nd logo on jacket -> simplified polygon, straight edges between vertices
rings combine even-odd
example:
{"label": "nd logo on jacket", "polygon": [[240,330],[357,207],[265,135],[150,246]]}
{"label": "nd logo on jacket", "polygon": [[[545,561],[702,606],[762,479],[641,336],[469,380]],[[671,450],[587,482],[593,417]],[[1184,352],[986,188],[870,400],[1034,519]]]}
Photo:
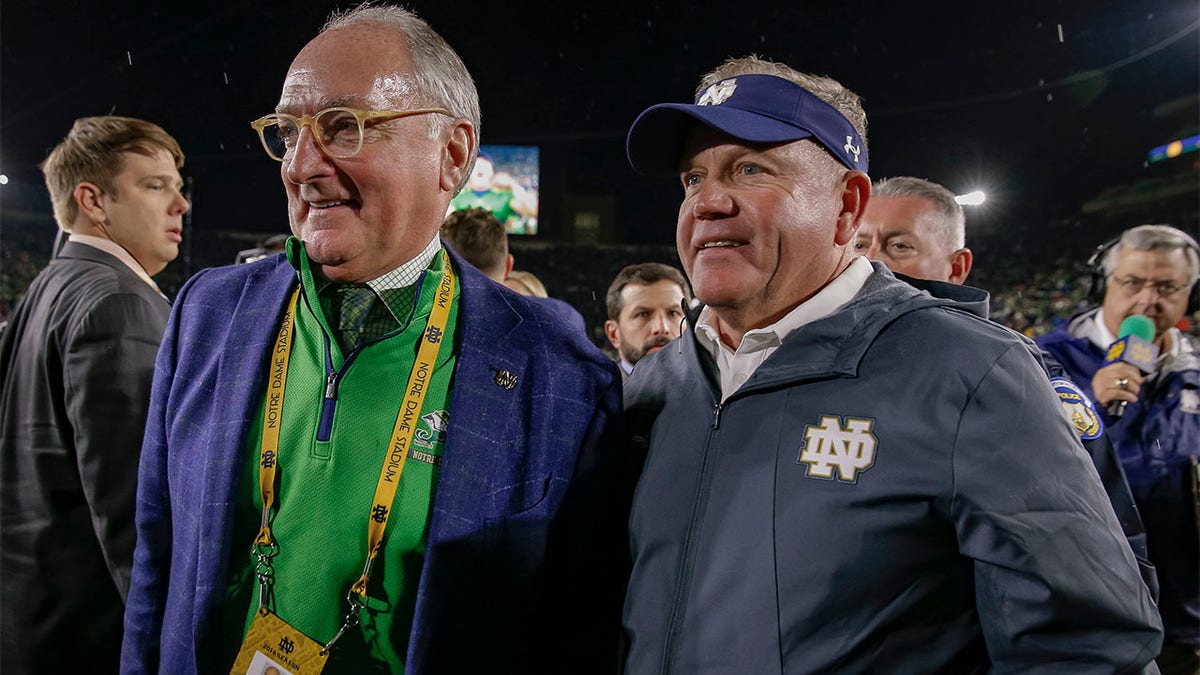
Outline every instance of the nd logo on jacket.
{"label": "nd logo on jacket", "polygon": [[847,417],[844,426],[839,416],[822,415],[819,425],[807,425],[805,431],[806,442],[800,453],[797,463],[807,464],[807,477],[833,479],[835,470],[839,481],[853,483],[857,481],[857,474],[870,468],[874,462],[877,440],[872,431],[873,420]]}

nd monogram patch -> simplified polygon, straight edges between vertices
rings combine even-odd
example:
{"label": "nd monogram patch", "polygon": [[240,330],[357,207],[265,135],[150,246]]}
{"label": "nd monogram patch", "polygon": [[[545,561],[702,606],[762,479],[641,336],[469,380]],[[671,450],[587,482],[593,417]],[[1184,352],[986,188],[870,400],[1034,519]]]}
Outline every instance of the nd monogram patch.
{"label": "nd monogram patch", "polygon": [[700,106],[713,105],[719,105],[726,101],[733,94],[737,87],[736,78],[730,78],[709,86],[695,104]]}
{"label": "nd monogram patch", "polygon": [[805,430],[806,442],[799,455],[797,463],[807,464],[807,477],[833,479],[836,470],[838,481],[856,483],[858,473],[869,469],[874,463],[877,439],[871,430],[874,420],[847,417],[844,426],[838,416],[822,415],[819,425],[808,425]]}

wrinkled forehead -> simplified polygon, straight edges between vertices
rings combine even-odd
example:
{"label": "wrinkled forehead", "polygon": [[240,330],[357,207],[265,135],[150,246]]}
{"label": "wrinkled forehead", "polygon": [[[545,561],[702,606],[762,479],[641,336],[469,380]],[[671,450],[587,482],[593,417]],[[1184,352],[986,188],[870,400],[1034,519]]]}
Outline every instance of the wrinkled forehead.
{"label": "wrinkled forehead", "polygon": [[329,107],[342,106],[369,109],[388,109],[409,107],[419,96],[410,53],[402,35],[393,30],[374,25],[360,25],[329,31],[317,36],[304,47],[291,64],[284,82],[277,111],[293,113],[309,113]]}
{"label": "wrinkled forehead", "polygon": [[808,138],[776,143],[756,143],[739,139],[707,125],[696,123],[688,131],[685,136],[679,161],[679,171],[685,171],[694,163],[699,156],[711,149],[730,156],[738,156],[763,153],[769,153],[773,150],[794,146],[799,152],[790,156],[793,160],[798,159],[798,165],[815,169],[832,165],[832,158],[829,163],[822,160],[829,156]]}
{"label": "wrinkled forehead", "polygon": [[1117,253],[1117,264],[1112,273],[1119,275],[1134,275],[1153,280],[1183,280],[1190,279],[1190,265],[1185,248],[1142,250],[1124,247]]}
{"label": "wrinkled forehead", "polygon": [[672,300],[673,296],[683,297],[683,292],[677,283],[669,279],[659,279],[659,280],[647,283],[636,281],[631,281],[622,288],[621,294],[627,303],[637,302],[651,304],[658,300],[665,298],[669,304],[678,304],[678,300]]}
{"label": "wrinkled forehead", "polygon": [[727,146],[731,149],[744,149],[748,151],[768,146],[753,145],[706,125],[694,122],[685,134],[679,163],[682,166],[690,162],[697,154],[712,148]]}
{"label": "wrinkled forehead", "polygon": [[919,235],[933,235],[938,234],[940,219],[935,206],[928,200],[921,197],[908,195],[895,196],[873,195],[869,198],[863,217],[863,225],[870,224],[885,233],[894,232],[908,232]]}

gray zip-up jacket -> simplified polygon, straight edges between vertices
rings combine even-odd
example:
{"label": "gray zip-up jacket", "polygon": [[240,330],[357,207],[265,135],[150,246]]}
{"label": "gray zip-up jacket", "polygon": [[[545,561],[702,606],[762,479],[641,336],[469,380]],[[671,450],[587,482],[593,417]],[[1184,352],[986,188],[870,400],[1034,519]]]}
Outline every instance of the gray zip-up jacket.
{"label": "gray zip-up jacket", "polygon": [[649,443],[630,518],[633,568],[623,618],[630,641],[627,673],[801,673],[1142,672],[1161,647],[1161,621],[1095,472],[1040,365],[1031,342],[969,311],[987,303],[981,290],[938,284],[931,286],[969,301],[936,298],[903,283],[876,263],[875,272],[848,306],[791,334],[738,391],[721,403],[714,364],[691,332],[638,364],[626,387],[626,407],[634,442]]}

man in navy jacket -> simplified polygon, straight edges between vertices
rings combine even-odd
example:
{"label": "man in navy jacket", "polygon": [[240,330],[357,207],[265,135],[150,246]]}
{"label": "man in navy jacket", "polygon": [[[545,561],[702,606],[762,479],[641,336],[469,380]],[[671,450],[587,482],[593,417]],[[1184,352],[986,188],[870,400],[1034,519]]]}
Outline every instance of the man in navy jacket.
{"label": "man in navy jacket", "polygon": [[[1066,325],[1039,338],[1038,344],[1053,355],[1087,394],[1099,403],[1109,436],[1115,445],[1145,527],[1150,560],[1157,569],[1165,642],[1159,665],[1164,673],[1194,673],[1200,666],[1200,539],[1198,532],[1197,461],[1200,457],[1200,354],[1187,336],[1174,327],[1184,315],[1200,271],[1200,248],[1186,233],[1167,225],[1143,225],[1125,231],[1099,261],[1105,281],[1102,305],[1072,318]],[[1149,374],[1122,360],[1105,365],[1108,348],[1117,339],[1122,322],[1135,313],[1151,318],[1155,327],[1154,343],[1159,353]]]}
{"label": "man in navy jacket", "polygon": [[704,77],[694,104],[662,104],[646,110],[632,126],[627,144],[632,165],[643,172],[678,174],[683,187],[676,246],[702,308],[680,340],[641,361],[625,385],[630,438],[649,444],[630,520],[634,565],[624,611],[631,673],[938,672],[1139,672],[1152,660],[1162,639],[1156,610],[1101,487],[1028,341],[974,313],[987,294],[946,284],[947,297],[934,297],[899,281],[882,265],[856,256],[851,245],[870,192],[864,115],[857,97],[835,81],[752,57],[729,61]]}

